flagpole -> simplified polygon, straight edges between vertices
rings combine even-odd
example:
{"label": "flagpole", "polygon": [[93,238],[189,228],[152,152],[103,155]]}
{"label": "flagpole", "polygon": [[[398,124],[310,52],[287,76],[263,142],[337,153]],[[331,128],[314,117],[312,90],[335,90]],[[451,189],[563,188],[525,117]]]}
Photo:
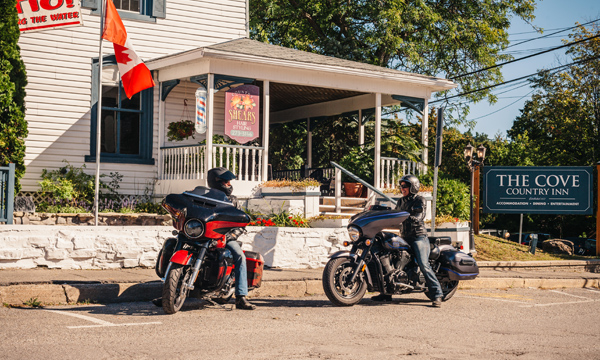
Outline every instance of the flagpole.
{"label": "flagpole", "polygon": [[102,96],[102,79],[103,57],[102,53],[103,51],[103,39],[102,39],[104,24],[104,17],[106,0],[102,0],[100,8],[100,25],[99,48],[99,54],[98,89],[97,110],[96,147],[96,163],[95,186],[94,209],[94,225],[98,227],[99,197],[99,189],[100,167],[101,137],[101,118]]}

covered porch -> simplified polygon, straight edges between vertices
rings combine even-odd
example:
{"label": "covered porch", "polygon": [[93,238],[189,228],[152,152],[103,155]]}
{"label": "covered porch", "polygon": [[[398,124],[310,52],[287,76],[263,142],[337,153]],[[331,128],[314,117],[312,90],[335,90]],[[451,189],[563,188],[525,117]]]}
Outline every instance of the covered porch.
{"label": "covered porch", "polygon": [[[426,146],[428,142],[428,100],[434,92],[452,89],[456,85],[448,80],[389,69],[280,47],[244,38],[151,60],[146,63],[151,70],[158,72],[159,87],[158,128],[158,173],[154,191],[158,196],[186,190],[205,184],[206,172],[215,166],[225,166],[239,177],[233,183],[237,196],[252,197],[258,195],[257,185],[269,179],[282,176],[272,170],[269,160],[269,132],[271,124],[301,120],[307,122],[307,157],[304,161],[304,169],[285,177],[290,179],[309,176],[312,169],[312,149],[311,132],[311,119],[356,111],[359,121],[359,142],[364,143],[364,112],[374,112],[375,145],[374,183],[377,188],[394,187],[401,172],[412,171],[418,166],[426,166],[427,150],[423,151],[421,164],[381,156],[381,116],[383,107],[395,105],[406,106],[421,112],[423,116],[421,141]],[[256,85],[260,90],[259,137],[249,143],[235,145],[230,142],[222,144],[213,143],[213,135],[220,135],[228,139],[225,131],[226,107],[225,91],[247,84]],[[197,88],[206,89],[206,132],[180,142],[169,141],[166,136],[169,123],[192,117],[187,102],[192,102]]]}

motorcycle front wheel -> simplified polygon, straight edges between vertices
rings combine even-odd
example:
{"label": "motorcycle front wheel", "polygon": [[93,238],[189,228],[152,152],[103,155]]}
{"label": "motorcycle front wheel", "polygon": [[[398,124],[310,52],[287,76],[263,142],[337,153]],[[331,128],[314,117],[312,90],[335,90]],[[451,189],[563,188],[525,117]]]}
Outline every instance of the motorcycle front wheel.
{"label": "motorcycle front wheel", "polygon": [[183,287],[182,284],[186,281],[191,274],[189,267],[173,263],[163,286],[162,297],[162,307],[166,314],[173,314],[180,310],[184,303],[188,293],[189,289]]}
{"label": "motorcycle front wheel", "polygon": [[324,270],[322,279],[324,291],[326,295],[333,304],[337,306],[352,306],[359,302],[365,295],[367,289],[367,285],[362,274],[357,275],[353,283],[348,283],[355,269],[355,265],[349,258],[336,258],[329,261]]}

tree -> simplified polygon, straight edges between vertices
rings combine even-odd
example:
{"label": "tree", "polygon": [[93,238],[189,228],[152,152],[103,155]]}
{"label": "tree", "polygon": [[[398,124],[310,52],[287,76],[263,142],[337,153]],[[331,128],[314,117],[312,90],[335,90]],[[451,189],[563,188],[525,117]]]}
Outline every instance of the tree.
{"label": "tree", "polygon": [[[528,153],[537,166],[588,166],[600,161],[600,39],[596,38],[575,45],[569,49],[568,54],[572,55],[573,64],[561,71],[541,71],[532,81],[533,87],[537,89],[530,100],[526,102],[524,107],[507,134],[513,139],[526,135],[529,139]],[[600,26],[590,29],[580,26],[570,37],[575,41],[600,34]]]}
{"label": "tree", "polygon": [[[461,77],[457,76],[486,68],[512,58],[499,52],[509,44],[507,31],[512,16],[517,16],[526,21],[532,20],[536,0],[498,0],[492,1],[470,0],[463,1],[447,0],[383,0],[376,1],[307,0],[250,0],[250,21],[251,37],[257,40],[287,47],[410,72],[453,79],[459,86],[457,92],[467,92],[500,82],[502,78],[500,67]],[[475,101],[486,98],[492,103],[496,99],[488,90],[470,93],[466,98]],[[463,105],[463,113],[468,113],[468,105]]]}
{"label": "tree", "polygon": [[21,188],[19,180],[24,175],[25,139],[28,133],[27,124],[24,117],[25,111],[25,87],[27,83],[24,63],[21,58],[18,43],[20,32],[18,25],[18,17],[15,3],[10,1],[3,1],[0,5],[0,165],[4,166],[10,163],[14,163],[16,168],[15,190],[18,192]]}

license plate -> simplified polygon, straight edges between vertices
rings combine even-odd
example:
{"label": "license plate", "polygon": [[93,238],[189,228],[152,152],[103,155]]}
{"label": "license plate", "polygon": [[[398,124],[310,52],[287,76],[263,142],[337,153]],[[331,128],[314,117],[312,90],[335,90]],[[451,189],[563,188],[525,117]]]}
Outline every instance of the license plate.
{"label": "license plate", "polygon": [[357,255],[360,256],[362,255],[363,249],[357,249],[356,252]]}

